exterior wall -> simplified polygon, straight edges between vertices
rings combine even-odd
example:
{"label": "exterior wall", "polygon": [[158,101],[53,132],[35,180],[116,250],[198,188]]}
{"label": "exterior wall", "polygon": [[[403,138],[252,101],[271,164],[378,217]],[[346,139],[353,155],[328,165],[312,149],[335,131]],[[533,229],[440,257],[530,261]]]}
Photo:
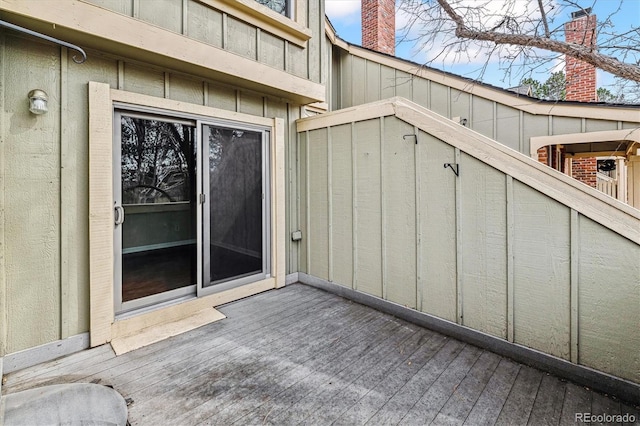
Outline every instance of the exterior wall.
{"label": "exterior wall", "polygon": [[[330,84],[334,87],[331,108],[337,110],[397,96],[404,97],[447,118],[466,121],[465,126],[529,156],[530,138],[536,136],[545,136],[640,127],[640,121],[624,121],[615,117],[616,108],[610,108],[612,112],[608,120],[596,115],[580,117],[581,112],[570,111],[571,106],[562,106],[572,115],[563,116],[562,108],[552,108],[550,113],[531,113],[524,107],[536,102],[531,99],[503,93],[497,90],[492,93],[493,98],[479,94],[473,82],[444,76],[436,72],[425,71],[419,67],[402,61],[373,54],[354,47],[352,54],[343,47],[334,46],[334,58],[336,62]],[[513,105],[494,100],[499,98],[510,99]],[[453,81],[458,87],[448,84],[443,81]],[[484,93],[493,91],[487,88]]]}
{"label": "exterior wall", "polygon": [[[476,157],[399,118],[382,114],[380,118],[333,120],[331,126],[318,125],[300,133],[302,200],[300,213],[303,236],[300,264],[302,272],[417,310],[580,364],[640,383],[640,354],[634,349],[640,345],[640,287],[640,245],[586,217],[583,212],[558,201],[489,164],[492,155]],[[529,171],[534,165],[526,165],[523,175],[547,174],[555,176],[557,172]],[[457,177],[444,163],[458,163],[461,176]],[[522,166],[513,165],[512,170],[523,170]],[[463,134],[451,138],[464,139]]]}
{"label": "exterior wall", "polygon": [[[225,7],[225,1],[195,0],[106,0],[88,0],[89,2],[110,10],[141,20],[201,42],[220,48],[244,57],[317,83],[321,82],[321,51],[324,40],[324,9],[323,2],[318,0],[295,1],[297,11],[299,24],[309,29],[311,38],[302,46],[288,40],[284,37],[266,31],[243,19],[244,14],[234,12]],[[248,2],[251,7],[267,9],[257,3]]]}
{"label": "exterior wall", "polygon": [[595,157],[588,157],[584,158],[571,158],[572,164],[572,177],[592,187],[596,188],[596,179],[597,161]]}
{"label": "exterior wall", "polygon": [[[0,356],[85,332],[89,330],[89,260],[88,81],[98,81],[126,91],[261,116],[283,118],[286,130],[286,190],[296,191],[296,150],[294,121],[300,117],[300,105],[240,88],[221,84],[195,75],[182,74],[128,60],[102,52],[88,50],[88,61],[80,65],[74,63],[67,49],[25,38],[8,31],[0,31],[0,112],[0,160],[2,214],[0,225],[1,244],[0,303]],[[28,111],[26,95],[33,88],[44,89],[49,95],[49,113],[36,117]],[[287,237],[288,271],[297,271],[297,253]],[[288,209],[286,230],[297,230],[296,217]]]}

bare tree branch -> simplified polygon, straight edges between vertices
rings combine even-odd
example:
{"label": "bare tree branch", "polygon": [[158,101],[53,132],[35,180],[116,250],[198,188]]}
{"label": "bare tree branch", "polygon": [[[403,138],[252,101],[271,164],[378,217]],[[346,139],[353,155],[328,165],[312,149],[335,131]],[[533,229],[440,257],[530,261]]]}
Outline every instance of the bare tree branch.
{"label": "bare tree branch", "polygon": [[482,58],[486,61],[498,62],[506,75],[511,73],[511,67],[516,66],[528,73],[545,62],[551,71],[558,63],[559,55],[571,56],[624,79],[640,83],[640,57],[639,53],[640,30],[635,23],[630,28],[622,28],[617,32],[613,25],[613,16],[621,11],[623,0],[619,0],[617,9],[599,21],[593,35],[602,39],[596,46],[585,46],[564,41],[564,23],[567,10],[581,10],[586,12],[585,6],[574,0],[531,0],[527,2],[511,0],[496,3],[489,0],[401,0],[400,10],[407,22],[401,40],[414,42],[427,56],[427,64],[437,60],[450,63],[452,59],[471,58],[473,63]]}

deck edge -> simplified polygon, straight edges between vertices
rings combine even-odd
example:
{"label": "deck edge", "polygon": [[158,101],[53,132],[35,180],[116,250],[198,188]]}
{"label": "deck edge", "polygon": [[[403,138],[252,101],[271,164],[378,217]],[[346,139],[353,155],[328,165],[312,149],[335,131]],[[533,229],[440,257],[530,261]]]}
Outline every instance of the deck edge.
{"label": "deck edge", "polygon": [[60,340],[55,341],[21,351],[8,354],[0,358],[0,373],[7,374],[45,362],[46,362],[84,350],[89,348],[89,333],[85,332]]}
{"label": "deck edge", "polygon": [[395,303],[304,273],[298,272],[299,282],[337,295],[415,324],[485,349],[518,362],[555,375],[561,378],[606,394],[614,396],[625,402],[635,405],[640,405],[640,385],[626,380],[585,366],[574,364],[570,362],[541,352],[534,349],[519,345],[449,321],[399,305]]}

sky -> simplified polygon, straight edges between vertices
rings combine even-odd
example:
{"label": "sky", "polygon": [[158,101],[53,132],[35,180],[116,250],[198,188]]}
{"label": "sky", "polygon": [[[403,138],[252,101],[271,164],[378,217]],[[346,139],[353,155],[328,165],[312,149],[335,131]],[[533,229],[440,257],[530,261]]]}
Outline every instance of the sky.
{"label": "sky", "polygon": [[[476,79],[481,75],[481,81],[496,86],[505,88],[517,86],[522,78],[526,76],[519,73],[513,73],[509,76],[499,68],[497,58],[492,58],[489,62],[485,72],[481,71],[482,65],[487,61],[483,59],[476,61],[466,59],[462,61],[451,56],[435,60],[428,65],[469,78]],[[598,22],[610,16],[614,32],[621,33],[629,30],[633,24],[637,26],[640,19],[640,0],[575,0],[583,8],[592,7],[592,13],[597,15]],[[360,0],[325,0],[326,12],[339,37],[353,44],[361,45],[361,33]],[[430,52],[421,51],[411,42],[401,42],[396,47],[396,56],[407,59],[420,64],[426,63],[430,58]],[[551,72],[562,70],[564,61],[558,59],[552,68],[547,67],[530,76],[544,83]],[[597,86],[607,88],[615,93],[614,79],[611,74],[597,70]],[[406,17],[399,12],[396,16],[396,28],[397,34],[406,22]],[[571,20],[570,11],[567,10],[555,18],[556,22],[565,22]],[[516,0],[525,8],[537,5],[537,0]],[[499,10],[502,0],[494,0],[489,4]],[[480,0],[464,0],[470,3]]]}

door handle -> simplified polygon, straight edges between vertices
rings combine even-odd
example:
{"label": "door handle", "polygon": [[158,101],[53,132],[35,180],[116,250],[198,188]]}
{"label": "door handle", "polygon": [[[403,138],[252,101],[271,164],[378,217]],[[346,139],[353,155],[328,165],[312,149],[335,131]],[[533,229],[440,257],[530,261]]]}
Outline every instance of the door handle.
{"label": "door handle", "polygon": [[120,205],[116,205],[114,209],[114,217],[115,225],[120,225],[124,222],[125,218],[124,208]]}

